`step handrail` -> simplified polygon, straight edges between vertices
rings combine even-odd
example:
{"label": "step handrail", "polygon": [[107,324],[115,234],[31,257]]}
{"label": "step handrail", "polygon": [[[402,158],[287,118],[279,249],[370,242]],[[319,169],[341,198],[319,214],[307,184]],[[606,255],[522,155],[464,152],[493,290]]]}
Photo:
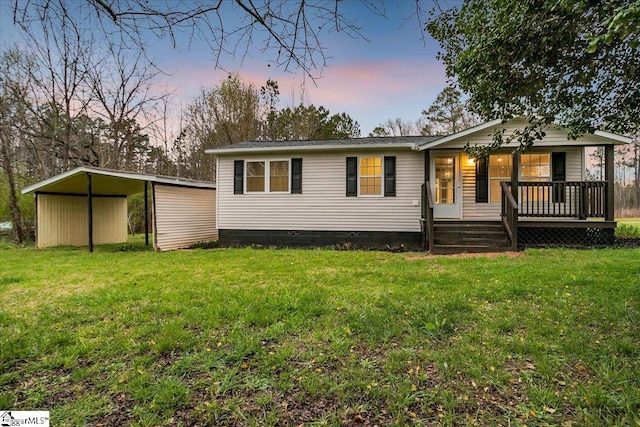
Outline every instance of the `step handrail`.
{"label": "step handrail", "polygon": [[431,252],[433,248],[434,236],[434,217],[433,213],[434,209],[434,205],[433,198],[429,181],[422,184],[421,192],[422,194],[422,216],[421,220],[423,225],[423,231],[425,235],[425,250]]}
{"label": "step handrail", "polygon": [[517,251],[518,245],[518,213],[519,207],[517,202],[512,194],[507,182],[504,181],[500,183],[502,191],[502,196],[501,219],[503,226],[511,241],[512,250]]}

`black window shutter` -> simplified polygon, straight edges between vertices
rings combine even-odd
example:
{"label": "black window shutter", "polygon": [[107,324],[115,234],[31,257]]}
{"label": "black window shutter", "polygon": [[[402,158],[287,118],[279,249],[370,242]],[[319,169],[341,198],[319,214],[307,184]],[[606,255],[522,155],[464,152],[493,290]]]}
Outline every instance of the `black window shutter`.
{"label": "black window shutter", "polygon": [[385,180],[384,185],[384,196],[396,196],[396,156],[384,156],[384,176]]}
{"label": "black window shutter", "polygon": [[566,181],[566,152],[551,152],[552,174],[552,181]]}
{"label": "black window shutter", "polygon": [[234,160],[234,194],[243,194],[244,169],[244,160]]}
{"label": "black window shutter", "polygon": [[298,194],[302,193],[302,158],[291,158],[291,193]]}
{"label": "black window shutter", "polygon": [[357,157],[346,157],[346,196],[357,196]]}
{"label": "black window shutter", "polygon": [[476,203],[489,203],[489,194],[488,187],[489,189],[488,168],[488,158],[479,158],[475,160],[476,172]]}
{"label": "black window shutter", "polygon": [[[566,181],[566,152],[553,152],[551,155],[551,180],[555,182],[559,181],[562,182]],[[565,184],[553,184],[553,203],[565,203]]]}

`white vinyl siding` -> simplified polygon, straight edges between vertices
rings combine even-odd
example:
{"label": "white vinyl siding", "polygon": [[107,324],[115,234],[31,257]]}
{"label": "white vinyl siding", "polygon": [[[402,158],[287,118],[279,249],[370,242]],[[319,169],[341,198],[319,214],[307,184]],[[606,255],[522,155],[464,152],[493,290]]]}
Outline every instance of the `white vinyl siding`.
{"label": "white vinyl siding", "polygon": [[[155,227],[154,236],[154,245],[156,250],[163,251],[188,247],[196,243],[214,241],[218,238],[216,226],[216,191],[212,189],[202,189],[162,185],[156,184],[154,188]],[[231,187],[233,182],[233,176],[231,176]]]}
{"label": "white vinyl siding", "polygon": [[[385,231],[420,232],[420,186],[424,179],[424,153],[405,150],[392,151],[342,152],[293,154],[289,157],[302,157],[302,194],[233,194],[233,160],[253,161],[251,156],[220,156],[218,167],[218,229],[337,231]],[[346,157],[382,157],[386,155],[396,156],[396,197],[346,197]],[[283,158],[260,155],[256,160],[278,160]]]}

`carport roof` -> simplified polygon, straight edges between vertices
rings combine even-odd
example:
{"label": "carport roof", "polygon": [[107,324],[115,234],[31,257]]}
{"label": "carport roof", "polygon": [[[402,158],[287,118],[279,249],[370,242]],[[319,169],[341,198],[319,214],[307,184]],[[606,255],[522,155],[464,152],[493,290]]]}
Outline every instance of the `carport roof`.
{"label": "carport roof", "polygon": [[91,175],[92,194],[98,196],[127,196],[144,191],[145,182],[196,188],[215,189],[215,184],[211,182],[156,175],[151,175],[84,166],[60,174],[27,187],[22,190],[23,194],[35,192],[40,193],[71,194],[87,195],[87,174]]}

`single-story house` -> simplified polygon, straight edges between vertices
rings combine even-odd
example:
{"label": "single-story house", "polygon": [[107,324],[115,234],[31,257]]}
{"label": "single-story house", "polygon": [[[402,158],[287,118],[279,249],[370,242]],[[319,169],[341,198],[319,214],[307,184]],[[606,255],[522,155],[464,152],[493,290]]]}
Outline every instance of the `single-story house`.
{"label": "single-story house", "polygon": [[[324,246],[338,244],[352,244],[369,247],[425,248],[434,253],[510,250],[529,245],[564,244],[611,244],[616,224],[614,220],[614,145],[631,142],[628,138],[605,132],[585,135],[576,140],[567,140],[567,130],[550,125],[544,138],[523,154],[512,156],[513,146],[505,146],[485,159],[475,161],[462,150],[466,144],[489,144],[496,129],[504,129],[507,135],[525,124],[522,118],[505,123],[496,120],[444,137],[423,136],[307,141],[253,141],[207,150],[217,156],[216,226],[221,245]],[[605,180],[588,182],[585,177],[586,162],[585,147],[605,147]]]}
{"label": "single-story house", "polygon": [[[148,230],[152,229],[154,250],[161,251],[189,247],[195,243],[218,240],[215,226],[216,212],[216,187],[214,183],[180,178],[127,172],[91,167],[78,167],[22,189],[23,194],[34,193],[36,206],[36,244],[39,248],[55,246],[88,246],[91,252],[94,245],[127,242],[127,227],[128,221],[127,196],[144,192],[145,208],[145,222],[152,218],[151,228],[145,223],[146,239],[148,245]],[[149,215],[149,184],[151,188],[151,215]]]}

